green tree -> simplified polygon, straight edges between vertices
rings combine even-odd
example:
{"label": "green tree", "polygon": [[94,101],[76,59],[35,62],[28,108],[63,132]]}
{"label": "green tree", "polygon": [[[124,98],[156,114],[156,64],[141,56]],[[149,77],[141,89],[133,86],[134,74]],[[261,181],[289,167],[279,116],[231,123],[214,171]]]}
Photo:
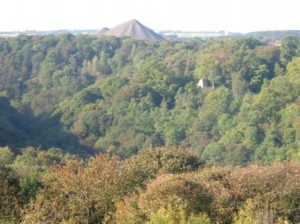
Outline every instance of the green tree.
{"label": "green tree", "polygon": [[295,36],[287,36],[281,40],[281,55],[283,62],[283,63],[288,64],[288,62],[290,62],[294,56],[298,55],[299,42],[299,38]]}
{"label": "green tree", "polygon": [[157,211],[156,212],[151,214],[150,217],[150,221],[146,222],[148,224],[195,224],[199,223],[204,224],[210,224],[212,223],[210,219],[208,218],[206,214],[191,215],[187,215],[183,207],[182,206],[178,208],[171,208],[170,205],[167,209],[163,208],[161,208]]}

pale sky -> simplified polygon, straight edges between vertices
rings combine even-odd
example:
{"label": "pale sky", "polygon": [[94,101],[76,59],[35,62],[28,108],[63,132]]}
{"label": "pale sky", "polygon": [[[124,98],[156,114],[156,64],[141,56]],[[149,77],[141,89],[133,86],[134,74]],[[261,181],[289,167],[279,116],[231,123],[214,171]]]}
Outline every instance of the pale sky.
{"label": "pale sky", "polygon": [[234,32],[246,32],[262,30],[280,30],[289,29],[300,30],[300,0],[153,0],[149,1],[141,0],[1,0],[0,27],[0,31],[25,30],[46,30],[69,29],[99,29],[105,26],[111,27],[135,18],[145,25],[155,30],[172,30],[195,31],[213,31],[224,30]]}

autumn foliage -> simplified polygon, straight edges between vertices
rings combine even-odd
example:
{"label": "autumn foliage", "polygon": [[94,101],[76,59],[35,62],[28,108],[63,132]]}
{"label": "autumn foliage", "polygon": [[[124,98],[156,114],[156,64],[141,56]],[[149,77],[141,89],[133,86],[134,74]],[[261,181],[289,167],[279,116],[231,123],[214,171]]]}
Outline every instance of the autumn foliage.
{"label": "autumn foliage", "polygon": [[[300,220],[299,206],[300,184],[300,166],[295,164],[283,163],[262,167],[254,165],[242,168],[210,167],[197,167],[174,171],[168,164],[177,167],[193,167],[194,163],[186,163],[192,155],[188,153],[181,155],[182,150],[172,149],[173,153],[166,148],[149,149],[128,160],[121,160],[117,157],[105,155],[101,155],[90,159],[88,163],[78,160],[70,160],[64,166],[58,165],[52,166],[42,178],[42,187],[38,193],[36,199],[26,208],[23,223],[135,223],[153,223],[153,220],[167,218],[177,220],[205,220],[209,223],[244,223],[240,220],[251,220],[258,223],[275,223],[281,220],[288,220],[293,224]],[[165,162],[160,165],[157,155]],[[144,170],[140,163],[145,165]],[[182,156],[178,160],[178,155]]]}

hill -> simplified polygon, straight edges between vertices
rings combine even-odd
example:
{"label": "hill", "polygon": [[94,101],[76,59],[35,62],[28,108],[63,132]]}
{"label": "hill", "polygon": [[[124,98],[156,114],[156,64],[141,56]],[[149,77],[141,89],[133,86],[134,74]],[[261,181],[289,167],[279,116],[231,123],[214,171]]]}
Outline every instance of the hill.
{"label": "hill", "polygon": [[104,27],[99,31],[97,33],[98,36],[104,35],[107,31],[111,30],[109,28],[105,27]]}
{"label": "hill", "polygon": [[115,27],[103,33],[104,35],[111,36],[121,37],[128,36],[134,39],[139,40],[161,40],[164,38],[152,30],[139,22],[140,21],[134,20],[130,20]]}

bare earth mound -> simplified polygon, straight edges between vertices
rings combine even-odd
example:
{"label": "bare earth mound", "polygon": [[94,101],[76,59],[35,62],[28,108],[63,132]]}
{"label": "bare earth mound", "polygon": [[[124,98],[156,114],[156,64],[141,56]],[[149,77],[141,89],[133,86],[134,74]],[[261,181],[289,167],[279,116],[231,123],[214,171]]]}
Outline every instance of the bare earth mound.
{"label": "bare earth mound", "polygon": [[145,26],[136,20],[131,20],[129,21],[121,24],[113,28],[102,34],[102,35],[113,36],[121,37],[128,36],[134,39],[141,40],[161,40],[164,38],[149,28]]}
{"label": "bare earth mound", "polygon": [[103,27],[97,34],[98,36],[103,35],[105,35],[103,34],[110,30],[109,28],[105,27]]}

